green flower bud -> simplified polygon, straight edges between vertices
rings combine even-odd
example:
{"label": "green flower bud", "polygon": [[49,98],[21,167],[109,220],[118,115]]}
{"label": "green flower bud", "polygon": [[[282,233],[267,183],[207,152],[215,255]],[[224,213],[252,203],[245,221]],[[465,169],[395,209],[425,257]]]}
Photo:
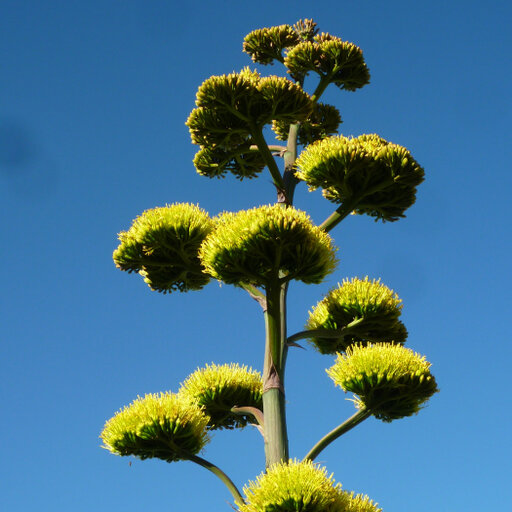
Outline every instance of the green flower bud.
{"label": "green flower bud", "polygon": [[229,170],[239,179],[255,177],[264,168],[265,163],[258,151],[254,151],[253,137],[260,137],[263,126],[275,120],[290,123],[304,120],[312,113],[313,102],[300,86],[282,77],[273,76],[261,78],[258,72],[246,68],[239,73],[211,77],[199,87],[196,100],[197,108],[192,111],[186,123],[190,130],[192,142],[202,147],[194,159],[194,164],[199,173],[210,177],[223,175]]}
{"label": "green flower bud", "polygon": [[262,408],[262,400],[263,386],[261,374],[249,368],[235,364],[218,365],[212,364],[196,371],[183,382],[179,392],[180,396],[197,403],[210,418],[208,425],[210,429],[229,429],[245,427],[248,423],[254,421],[252,416],[241,415],[231,412],[232,407],[247,407]]}
{"label": "green flower bud", "polygon": [[358,408],[365,407],[377,418],[387,422],[416,414],[427,400],[438,391],[435,379],[430,372],[430,365],[424,357],[399,345],[387,344],[377,344],[365,346],[353,345],[347,349],[346,354],[339,354],[334,365],[327,372],[334,382],[346,392],[353,392],[357,397],[355,403]]}
{"label": "green flower bud", "polygon": [[370,75],[360,48],[353,44],[323,33],[321,36],[316,36],[314,41],[305,41],[295,46],[288,51],[284,63],[293,77],[297,78],[305,76],[309,72],[315,72],[325,79],[342,89],[353,91],[369,83]]}
{"label": "green flower bud", "polygon": [[300,19],[293,27],[295,31],[299,36],[302,41],[312,41],[318,32],[317,23],[312,20],[314,19]]}
{"label": "green flower bud", "polygon": [[241,180],[245,178],[254,178],[264,169],[265,163],[261,156],[261,153],[250,149],[249,145],[240,145],[236,150],[230,151],[225,151],[219,147],[204,147],[197,153],[194,159],[194,164],[199,174],[212,178],[214,177],[223,178],[228,171],[235,175],[235,177]]}
{"label": "green flower bud", "polygon": [[[313,111],[309,118],[301,122],[299,126],[298,137],[298,142],[303,145],[311,144],[313,141],[319,140],[336,133],[340,123],[342,122],[340,114],[337,108],[328,104],[316,103]],[[273,121],[272,128],[276,134],[277,140],[288,140],[289,127],[291,123],[283,121]]]}
{"label": "green flower bud", "polygon": [[286,208],[276,204],[233,213],[225,212],[217,218],[216,228],[205,240],[200,249],[200,258],[207,272],[217,279],[229,284],[249,283],[263,286],[279,281],[283,282],[295,279],[308,283],[320,283],[326,275],[334,270],[336,264],[335,251],[331,238],[321,229],[313,225],[308,215],[291,207]]}
{"label": "green flower bud", "polygon": [[119,269],[126,271],[139,273],[152,290],[163,292],[198,290],[202,288],[209,282],[210,278],[204,271],[198,258],[198,252],[200,245],[213,228],[213,221],[206,212],[197,206],[185,203],[178,203],[148,210],[134,220],[130,229],[119,234],[120,246],[113,252],[113,259]]}
{"label": "green flower bud", "polygon": [[286,25],[272,27],[259,29],[251,32],[244,38],[243,51],[249,54],[254,62],[262,64],[272,64],[275,59],[283,63],[282,53],[284,49],[298,44],[300,40],[298,35],[291,26]]}
{"label": "green flower bud", "polygon": [[234,149],[241,145],[247,144],[250,138],[250,131],[246,121],[241,119],[232,113],[225,110],[202,107],[198,107],[192,111],[186,123],[190,131],[192,142],[203,147],[206,146],[219,146],[225,149]]}
{"label": "green flower bud", "polygon": [[246,504],[239,504],[239,512],[380,512],[376,504],[370,501],[368,497],[360,495],[355,496],[342,490],[340,484],[335,484],[332,476],[327,475],[326,469],[310,461],[299,462],[295,460],[291,460],[287,463],[274,464],[264,473],[257,477],[256,481],[252,481],[243,488],[246,496]]}
{"label": "green flower bud", "polygon": [[194,455],[200,452],[208,441],[207,428],[209,419],[197,405],[172,393],[161,393],[159,394],[148,394],[144,398],[138,397],[134,402],[117,413],[114,417],[107,421],[100,437],[103,441],[103,447],[115,454],[123,456],[133,455],[143,460],[149,458],[157,458],[170,462],[187,459],[183,451]]}
{"label": "green flower bud", "polygon": [[[220,144],[231,147],[236,137],[245,138],[255,128],[260,129],[275,119],[296,122],[307,118],[313,109],[313,102],[300,86],[285,78],[276,76],[260,77],[258,72],[245,68],[242,72],[208,78],[198,89],[196,100],[197,109],[193,111],[186,124],[190,128],[193,142],[202,145],[213,145]],[[234,140],[225,141],[226,133],[234,131]]]}
{"label": "green flower bud", "polygon": [[310,313],[306,329],[311,330],[321,329],[336,330],[344,328],[352,322],[357,321],[355,326],[349,328],[345,334],[341,334],[339,338],[331,338],[316,336],[310,340],[322,354],[332,354],[342,351],[355,342],[387,342],[404,343],[407,337],[407,330],[399,318],[402,308],[402,302],[398,295],[377,280],[370,281],[367,275],[364,280],[356,278],[345,280],[337,288],[330,291],[325,298],[316,305]]}
{"label": "green flower bud", "polygon": [[350,138],[342,136],[329,137],[315,143],[306,148],[296,161],[298,171],[295,175],[306,182],[311,190],[321,187],[326,198],[360,214],[367,214],[383,221],[394,221],[404,216],[404,211],[415,202],[416,188],[424,179],[424,171],[405,148],[388,142],[376,135],[363,135],[357,138]]}

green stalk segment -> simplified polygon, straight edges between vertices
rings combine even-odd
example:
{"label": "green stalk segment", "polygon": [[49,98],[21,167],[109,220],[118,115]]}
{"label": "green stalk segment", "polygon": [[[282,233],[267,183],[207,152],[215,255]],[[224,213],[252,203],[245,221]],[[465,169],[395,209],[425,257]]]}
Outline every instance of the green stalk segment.
{"label": "green stalk segment", "polygon": [[325,448],[335,440],[359,424],[371,415],[371,411],[364,408],[358,410],[355,414],[330,432],[317,442],[304,458],[304,461],[309,460],[313,461],[321,452]]}
{"label": "green stalk segment", "polygon": [[285,341],[282,328],[285,322],[284,311],[281,300],[281,287],[277,282],[272,285],[267,286],[267,310],[265,314],[266,334],[266,341],[263,380],[263,412],[265,420],[265,443],[266,467],[289,459],[285,407],[284,382],[284,371]]}

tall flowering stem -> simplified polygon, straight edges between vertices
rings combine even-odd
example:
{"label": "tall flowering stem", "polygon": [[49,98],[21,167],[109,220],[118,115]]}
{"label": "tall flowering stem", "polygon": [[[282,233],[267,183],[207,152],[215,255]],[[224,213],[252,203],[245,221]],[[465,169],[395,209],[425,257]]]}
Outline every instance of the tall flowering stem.
{"label": "tall flowering stem", "polygon": [[266,338],[263,377],[263,409],[265,424],[264,430],[266,466],[268,467],[276,463],[288,460],[289,455],[285,408],[284,376],[286,353],[286,338],[283,334],[286,327],[286,318],[284,304],[284,295],[280,284],[277,279],[274,283],[269,284],[266,288],[267,310],[265,315]]}
{"label": "tall flowering stem", "polygon": [[[173,293],[200,290],[212,279],[242,288],[263,308],[265,323],[263,374],[238,364],[209,364],[190,375],[175,394],[171,392],[141,396],[107,422],[101,436],[106,449],[118,455],[160,459],[169,463],[188,460],[210,471],[225,484],[240,512],[304,511],[382,512],[369,497],[346,491],[313,461],[329,445],[370,416],[388,422],[416,414],[438,389],[426,358],[403,347],[409,332],[399,318],[402,306],[398,295],[377,280],[355,278],[344,280],[314,307],[303,331],[287,336],[287,299],[289,282],[294,279],[307,284],[319,284],[337,267],[336,248],[329,232],[353,212],[384,222],[398,221],[415,201],[417,186],[424,180],[424,171],[407,149],[372,133],[349,137],[337,133],[342,116],[335,106],[318,101],[329,84],[350,92],[369,84],[370,75],[360,47],[318,30],[313,20],[300,20],[294,26],[282,25],[253,31],[244,39],[244,50],[256,63],[267,65],[277,61],[285,66],[289,78],[263,75],[247,67],[238,72],[208,78],[198,89],[195,106],[186,122],[193,142],[199,147],[193,162],[199,175],[216,179],[231,174],[239,180],[255,178],[267,168],[277,195],[274,203],[236,212],[225,211],[214,218],[194,204],[177,203],[148,210],[135,219],[130,229],[119,234],[120,245],[112,255],[119,270],[138,273],[154,292]],[[336,363],[326,372],[341,390],[354,393],[357,412],[325,435],[309,451],[302,462],[290,458],[286,416],[285,372],[288,347],[305,338],[322,354],[337,354]],[[243,489],[244,497],[232,480],[218,466],[199,456],[213,431],[243,428],[250,423],[264,436],[266,472]],[[315,225],[307,214],[293,207],[295,187],[302,182],[311,190],[320,188],[325,199],[333,203],[332,214],[320,225]],[[303,88],[307,77],[318,80],[311,96]],[[268,126],[282,144],[267,143]]]}

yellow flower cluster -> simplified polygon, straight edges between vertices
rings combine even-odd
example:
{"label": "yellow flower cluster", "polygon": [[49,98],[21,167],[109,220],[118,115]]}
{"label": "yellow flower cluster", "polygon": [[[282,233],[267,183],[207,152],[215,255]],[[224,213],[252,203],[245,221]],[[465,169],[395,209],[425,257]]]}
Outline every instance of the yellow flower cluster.
{"label": "yellow flower cluster", "polygon": [[207,272],[216,278],[229,284],[251,283],[257,285],[261,285],[294,279],[309,283],[320,283],[326,275],[334,270],[336,264],[335,251],[331,237],[319,228],[313,225],[308,215],[291,207],[287,208],[277,205],[272,205],[241,211],[237,213],[223,213],[217,219],[217,226],[214,232],[206,238],[200,249],[200,258]]}
{"label": "yellow flower cluster", "polygon": [[307,183],[312,190],[319,187],[323,189],[323,195],[330,201],[343,204],[344,209],[353,210],[361,214],[367,214],[383,221],[394,221],[404,216],[404,211],[415,202],[416,187],[424,180],[424,171],[404,147],[388,142],[376,135],[363,135],[356,138],[340,136],[327,137],[307,147],[301,154],[296,162],[298,170],[296,176]]}
{"label": "yellow flower cluster", "polygon": [[204,273],[198,257],[199,247],[206,236],[213,228],[213,221],[204,210],[195,205],[184,203],[178,203],[147,210],[134,220],[130,229],[119,234],[120,244],[113,254],[114,261],[120,270],[139,273],[153,290],[164,292],[196,290],[200,289],[208,283],[211,277]]}
{"label": "yellow flower cluster", "polygon": [[159,458],[169,462],[185,459],[187,454],[198,454],[209,440],[207,433],[208,417],[199,406],[173,393],[161,393],[159,394],[150,394],[138,398],[106,422],[105,426],[100,436],[106,449],[115,454],[123,456],[133,455],[142,459],[153,458]]}
{"label": "yellow flower cluster", "polygon": [[209,417],[209,429],[237,428],[246,426],[249,421],[254,421],[251,416],[235,414],[231,412],[232,407],[253,407],[261,409],[263,388],[262,378],[260,373],[247,367],[233,363],[222,365],[211,364],[195,371],[183,382],[179,391],[180,396],[197,403]]}
{"label": "yellow flower cluster", "polygon": [[335,484],[332,476],[327,475],[326,469],[310,461],[299,462],[291,459],[288,463],[277,464],[271,467],[254,481],[245,486],[246,504],[239,504],[239,512],[266,512],[270,510],[282,512],[295,512],[299,510],[303,512],[378,512],[382,511],[367,496],[355,495],[342,490],[340,484]]}
{"label": "yellow flower cluster", "polygon": [[359,408],[363,407],[369,410],[376,418],[388,421],[412,415],[418,412],[423,404],[434,394],[438,391],[435,379],[430,372],[430,363],[422,356],[399,345],[379,343],[367,346],[355,345],[348,348],[345,354],[339,354],[334,365],[326,371],[333,381],[346,392],[350,391],[357,395],[356,404]]}
{"label": "yellow flower cluster", "polygon": [[398,295],[378,280],[370,280],[367,275],[364,279],[355,278],[343,280],[342,284],[328,293],[325,298],[316,305],[310,313],[306,329],[311,330],[319,329],[336,330],[346,327],[352,322],[357,321],[357,325],[351,328],[345,333],[336,338],[324,338],[320,335],[312,337],[311,341],[321,353],[334,353],[345,350],[349,345],[355,342],[375,342],[379,341],[401,343],[405,342],[407,335],[407,330],[399,318],[402,308],[402,302]]}
{"label": "yellow flower cluster", "polygon": [[281,25],[268,28],[257,29],[248,34],[244,39],[243,47],[243,51],[251,55],[253,62],[264,64],[271,64],[274,60],[283,61],[282,53],[285,48],[293,46],[300,42],[299,36],[290,25]]}

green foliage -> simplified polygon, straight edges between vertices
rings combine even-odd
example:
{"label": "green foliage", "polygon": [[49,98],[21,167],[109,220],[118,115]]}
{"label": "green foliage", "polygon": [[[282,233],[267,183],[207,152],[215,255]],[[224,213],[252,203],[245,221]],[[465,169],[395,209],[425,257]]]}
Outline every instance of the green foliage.
{"label": "green foliage", "polygon": [[200,245],[213,228],[213,222],[205,211],[194,205],[178,203],[164,207],[147,210],[134,220],[130,229],[119,234],[120,244],[113,254],[114,261],[119,269],[129,272],[138,272],[152,290],[163,292],[198,290],[204,287],[211,277],[204,273],[198,257],[198,252]]}
{"label": "green foliage", "polygon": [[311,330],[319,329],[336,330],[344,328],[356,320],[356,325],[351,327],[337,338],[317,336],[312,337],[311,341],[322,354],[333,354],[342,351],[355,342],[387,342],[404,343],[407,337],[407,330],[399,318],[402,308],[402,302],[394,292],[377,280],[370,281],[367,276],[364,280],[356,278],[345,280],[337,288],[330,291],[325,298],[314,307],[310,314],[306,329]]}
{"label": "green foliage", "polygon": [[273,465],[267,472],[262,474],[243,488],[246,496],[246,504],[239,504],[239,512],[378,512],[382,511],[367,496],[357,495],[343,491],[340,485],[334,483],[332,475],[328,477],[326,469],[309,461],[300,462],[293,460],[284,463]]}
{"label": "green foliage", "polygon": [[346,354],[339,354],[335,363],[327,372],[334,382],[346,392],[350,391],[357,395],[356,405],[370,410],[375,417],[387,422],[416,414],[427,400],[438,391],[435,379],[430,372],[430,364],[420,355],[399,345],[381,344],[365,346],[355,344],[347,349]]}
{"label": "green foliage", "polygon": [[356,138],[337,136],[327,138],[317,142],[306,148],[297,160],[296,164],[298,169],[296,176],[306,182],[312,190],[321,187],[326,198],[334,203],[342,203],[343,207],[353,210],[360,214],[367,214],[383,221],[394,221],[404,216],[404,211],[415,202],[416,188],[424,179],[424,172],[406,148],[386,141],[377,135],[363,135]]}
{"label": "green foliage", "polygon": [[114,417],[107,421],[101,436],[105,448],[115,454],[123,456],[133,455],[142,459],[157,458],[170,462],[186,459],[182,450],[187,454],[198,454],[209,440],[206,431],[209,419],[204,413],[199,406],[175,394],[169,393],[149,394],[143,398],[139,397],[134,402],[117,413]]}
{"label": "green foliage", "polygon": [[209,429],[229,429],[245,427],[253,419],[246,415],[235,414],[231,410],[234,406],[262,408],[262,401],[263,385],[260,373],[249,368],[235,364],[217,365],[213,364],[197,370],[184,381],[179,391],[180,396],[197,403],[209,417]]}
{"label": "green foliage", "polygon": [[320,283],[326,275],[334,270],[336,263],[331,237],[314,225],[306,214],[291,207],[285,209],[279,205],[274,205],[245,210],[235,213],[225,212],[217,218],[216,228],[205,240],[200,250],[200,258],[207,272],[217,279],[229,284],[241,284],[246,283],[265,286],[280,280],[284,282],[294,279],[309,283]]}

